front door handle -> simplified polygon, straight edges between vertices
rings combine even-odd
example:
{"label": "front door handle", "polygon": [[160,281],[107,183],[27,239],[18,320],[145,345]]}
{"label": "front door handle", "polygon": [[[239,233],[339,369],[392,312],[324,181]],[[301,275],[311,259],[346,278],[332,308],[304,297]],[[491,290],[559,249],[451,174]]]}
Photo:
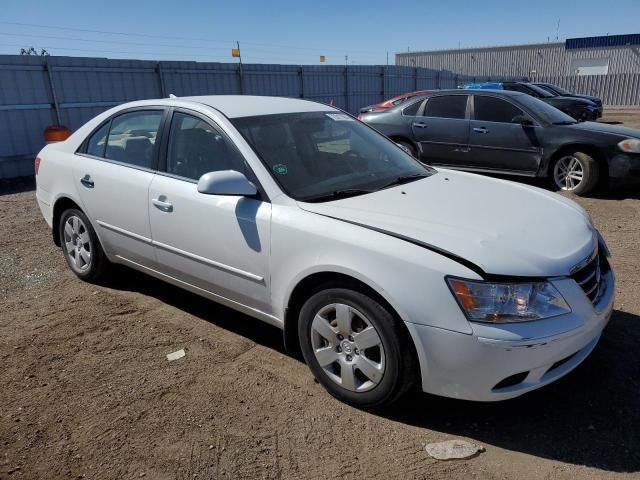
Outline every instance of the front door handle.
{"label": "front door handle", "polygon": [[418,128],[427,128],[427,124],[426,124],[422,122],[413,122],[412,126]]}
{"label": "front door handle", "polygon": [[473,131],[477,133],[483,133],[481,134],[487,133],[490,131],[485,127],[476,127],[472,129],[474,130]]}
{"label": "front door handle", "polygon": [[170,203],[165,201],[167,197],[163,196],[161,196],[157,198],[154,198],[151,200],[154,206],[155,206],[159,209],[166,212],[170,212],[173,211],[173,205]]}
{"label": "front door handle", "polygon": [[95,184],[94,183],[94,182],[89,174],[85,174],[85,176],[80,179],[80,181],[85,187],[89,188],[93,188]]}

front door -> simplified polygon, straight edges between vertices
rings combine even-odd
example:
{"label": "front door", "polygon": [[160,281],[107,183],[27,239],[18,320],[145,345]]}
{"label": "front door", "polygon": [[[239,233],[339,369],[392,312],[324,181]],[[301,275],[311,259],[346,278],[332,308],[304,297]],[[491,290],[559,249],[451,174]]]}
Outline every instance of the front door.
{"label": "front door", "polygon": [[421,150],[420,159],[424,163],[436,165],[461,165],[465,163],[468,151],[469,123],[467,115],[467,108],[468,94],[453,94],[430,97],[425,104],[423,115],[414,117],[412,123],[412,129],[413,135]]}
{"label": "front door", "polygon": [[156,140],[165,109],[148,109],[122,113],[105,123],[89,137],[84,149],[74,156],[73,173],[84,208],[90,217],[106,252],[149,266],[154,260],[148,212],[148,189],[155,174]]}
{"label": "front door", "polygon": [[[542,151],[538,136],[540,127],[536,125],[532,118],[514,104],[501,98],[486,95],[476,94],[474,98],[474,116],[470,123],[470,133],[468,161],[467,166],[472,168],[496,170],[521,174],[536,174],[541,160]],[[531,120],[532,125],[521,125],[522,118]]]}
{"label": "front door", "polygon": [[155,176],[150,186],[148,198],[152,239],[160,269],[166,274],[185,282],[244,305],[269,313],[270,305],[268,267],[270,235],[271,204],[258,198],[202,194],[197,191],[197,182],[201,175],[212,171],[235,170],[248,174],[244,160],[228,138],[206,118],[193,113],[174,111],[172,118],[163,171]]}

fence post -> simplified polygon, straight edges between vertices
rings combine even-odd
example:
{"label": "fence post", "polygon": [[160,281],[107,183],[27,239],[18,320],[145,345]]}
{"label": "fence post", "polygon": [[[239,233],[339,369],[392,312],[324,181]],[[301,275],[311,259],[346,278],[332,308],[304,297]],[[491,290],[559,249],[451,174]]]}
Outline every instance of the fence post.
{"label": "fence post", "polygon": [[243,72],[242,63],[239,63],[238,70],[237,68],[240,93],[242,96],[244,93],[244,89]]}
{"label": "fence post", "polygon": [[418,67],[414,67],[414,91],[417,91],[418,89]]}
{"label": "fence post", "polygon": [[440,89],[440,79],[441,71],[438,70],[436,73],[436,89]]}
{"label": "fence post", "polygon": [[300,98],[305,98],[304,78],[304,67],[300,65],[299,69],[300,81]]}
{"label": "fence post", "polygon": [[381,75],[382,83],[382,87],[381,91],[382,97],[381,101],[384,101],[386,97],[386,85],[387,69],[386,65],[381,67],[382,71]]}
{"label": "fence post", "polygon": [[345,110],[350,113],[350,107],[349,109],[350,104],[349,97],[349,76],[348,65],[345,65],[344,73],[345,83]]}
{"label": "fence post", "polygon": [[162,71],[160,62],[156,62],[156,71],[158,75],[159,83],[161,98],[165,98],[167,97],[166,93],[164,80],[163,73]]}
{"label": "fence post", "polygon": [[49,85],[52,97],[54,110],[56,118],[57,124],[61,126],[61,119],[60,110],[59,106],[52,73],[51,68],[49,64],[49,60],[48,56],[45,56],[44,59],[45,60],[44,67],[47,73]]}

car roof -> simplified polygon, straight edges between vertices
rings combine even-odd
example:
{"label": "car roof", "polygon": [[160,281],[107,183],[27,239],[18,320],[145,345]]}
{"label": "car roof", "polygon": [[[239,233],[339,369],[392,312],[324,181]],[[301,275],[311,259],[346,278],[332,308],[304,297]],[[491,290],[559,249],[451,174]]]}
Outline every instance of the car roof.
{"label": "car roof", "polygon": [[432,96],[441,94],[445,93],[446,94],[453,93],[464,94],[477,93],[479,94],[496,93],[501,95],[513,97],[514,96],[527,95],[521,92],[512,91],[497,89],[464,89],[460,88],[458,89],[452,89],[434,90],[431,94],[427,94],[424,96]]}
{"label": "car roof", "polygon": [[201,96],[179,97],[168,99],[169,104],[173,101],[178,102],[182,101],[193,102],[206,105],[214,108],[230,118],[276,114],[322,111],[337,111],[333,107],[316,102],[293,98],[266,96],[236,95],[211,95],[207,96]]}

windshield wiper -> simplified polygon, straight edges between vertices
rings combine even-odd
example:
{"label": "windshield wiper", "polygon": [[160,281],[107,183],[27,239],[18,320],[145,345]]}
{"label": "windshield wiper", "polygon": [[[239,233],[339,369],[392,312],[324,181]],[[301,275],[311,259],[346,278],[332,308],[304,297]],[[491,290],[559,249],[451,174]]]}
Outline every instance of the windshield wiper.
{"label": "windshield wiper", "polygon": [[372,190],[360,189],[352,188],[354,189],[349,189],[337,190],[329,193],[325,193],[317,195],[313,195],[306,197],[298,199],[301,201],[310,202],[314,202],[334,200],[346,198],[365,194],[372,193]]}
{"label": "windshield wiper", "polygon": [[379,188],[380,190],[394,186],[403,184],[407,183],[423,178],[430,176],[430,173],[417,173],[415,174],[399,176],[394,179],[388,183]]}

